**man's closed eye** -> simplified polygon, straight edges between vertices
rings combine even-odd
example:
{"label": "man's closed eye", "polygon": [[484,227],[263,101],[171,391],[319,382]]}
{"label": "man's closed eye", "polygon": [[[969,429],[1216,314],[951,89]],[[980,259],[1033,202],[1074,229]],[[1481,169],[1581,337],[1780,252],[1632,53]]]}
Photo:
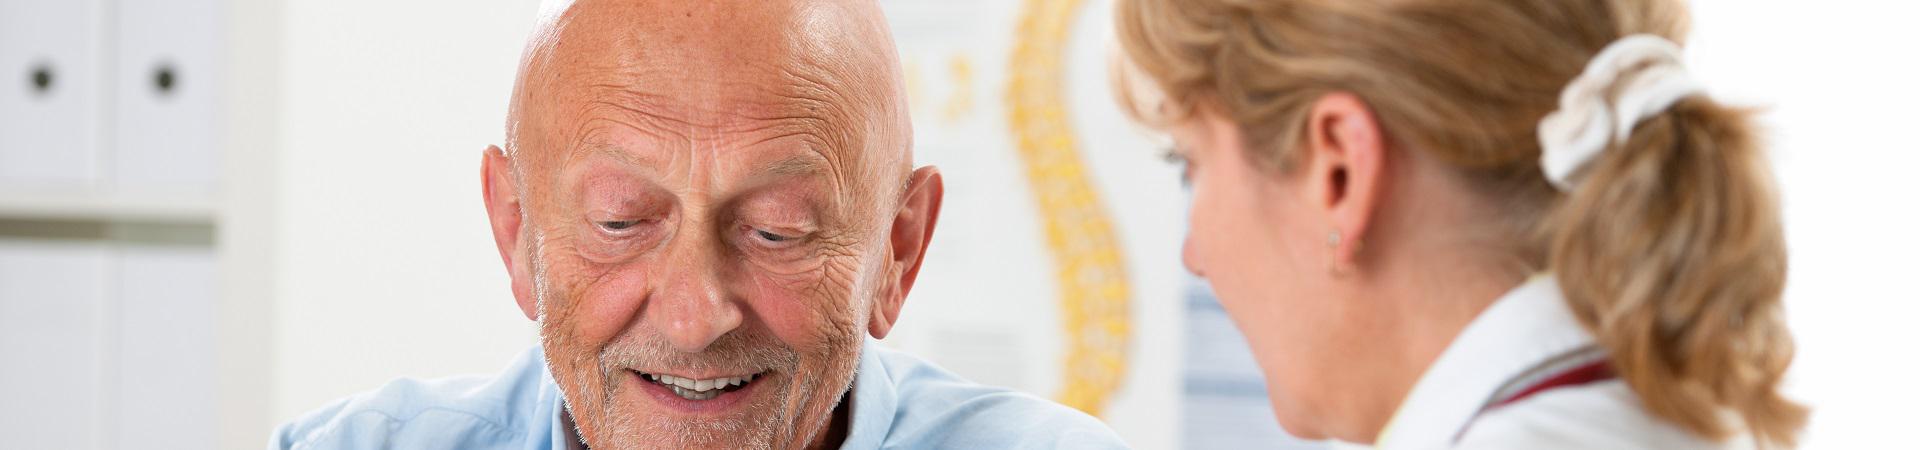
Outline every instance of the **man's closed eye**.
{"label": "man's closed eye", "polygon": [[631,229],[641,224],[641,220],[622,220],[620,221],[600,221],[596,224],[604,230],[608,232],[617,234]]}

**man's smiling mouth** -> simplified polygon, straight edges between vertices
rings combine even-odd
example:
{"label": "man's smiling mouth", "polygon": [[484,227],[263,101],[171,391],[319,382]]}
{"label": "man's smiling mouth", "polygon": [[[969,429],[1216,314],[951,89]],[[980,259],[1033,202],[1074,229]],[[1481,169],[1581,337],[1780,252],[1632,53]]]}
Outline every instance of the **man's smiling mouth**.
{"label": "man's smiling mouth", "polygon": [[736,391],[742,389],[759,378],[761,374],[755,373],[750,375],[709,379],[692,379],[668,375],[639,372],[642,379],[665,387],[679,397],[689,400],[710,400],[724,393]]}

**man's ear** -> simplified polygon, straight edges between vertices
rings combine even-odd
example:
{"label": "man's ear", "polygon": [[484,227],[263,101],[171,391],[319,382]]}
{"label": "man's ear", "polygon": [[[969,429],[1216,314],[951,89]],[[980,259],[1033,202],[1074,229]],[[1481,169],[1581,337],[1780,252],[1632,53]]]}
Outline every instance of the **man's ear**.
{"label": "man's ear", "polygon": [[498,251],[510,275],[513,294],[519,307],[530,321],[538,318],[537,302],[531,291],[533,284],[531,267],[530,242],[522,242],[523,211],[511,163],[502,150],[496,146],[490,146],[484,151],[481,170],[483,198]]}
{"label": "man's ear", "polygon": [[1328,232],[1329,269],[1341,273],[1355,266],[1363,236],[1368,231],[1389,181],[1386,175],[1386,137],[1370,107],[1359,97],[1350,93],[1338,92],[1323,96],[1315,102],[1309,114],[1307,137],[1309,191],[1316,205],[1324,207],[1331,222]]}
{"label": "man's ear", "polygon": [[930,166],[917,169],[909,177],[907,191],[893,220],[887,237],[890,250],[886,284],[872,309],[869,325],[869,333],[876,338],[884,338],[890,331],[900,312],[906,298],[913,285],[936,226],[943,196],[943,181],[937,168]]}

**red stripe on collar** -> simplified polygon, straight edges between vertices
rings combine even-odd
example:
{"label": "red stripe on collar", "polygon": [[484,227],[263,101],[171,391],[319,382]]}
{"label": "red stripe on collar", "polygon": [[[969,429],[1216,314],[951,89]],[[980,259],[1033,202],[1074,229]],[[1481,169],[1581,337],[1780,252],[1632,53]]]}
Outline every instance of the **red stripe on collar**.
{"label": "red stripe on collar", "polygon": [[1489,405],[1485,410],[1491,410],[1517,402],[1539,393],[1557,388],[1578,386],[1595,382],[1613,379],[1616,375],[1605,359],[1573,368],[1550,377],[1532,385],[1506,398],[1497,401]]}
{"label": "red stripe on collar", "polygon": [[1491,411],[1520,401],[1537,394],[1557,388],[1574,387],[1617,378],[1607,360],[1603,359],[1566,370],[1528,386],[1513,394],[1489,404],[1476,413],[1472,419],[1454,435],[1453,442],[1457,443],[1480,417]]}

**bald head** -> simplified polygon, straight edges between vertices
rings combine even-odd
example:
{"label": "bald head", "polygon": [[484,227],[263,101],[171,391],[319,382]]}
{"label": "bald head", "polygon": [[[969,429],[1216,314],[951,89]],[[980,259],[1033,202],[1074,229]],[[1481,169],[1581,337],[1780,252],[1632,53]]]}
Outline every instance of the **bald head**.
{"label": "bald head", "polygon": [[848,182],[858,182],[858,175],[894,175],[877,181],[898,181],[910,164],[911,132],[897,57],[882,12],[872,1],[701,1],[561,0],[546,4],[523,57],[509,118],[507,154],[540,167],[552,156],[578,150],[596,138],[587,122],[630,117],[633,126],[695,143],[773,119],[797,119],[790,131],[804,133],[851,164]]}
{"label": "bald head", "polygon": [[[835,447],[845,408],[836,409],[851,383],[865,334],[883,338],[896,319],[931,238],[942,194],[939,172],[930,166],[909,171],[911,134],[896,54],[877,4],[864,1],[693,1],[586,0],[546,7],[523,59],[510,113],[506,150],[490,149],[483,160],[485,202],[521,311],[540,322],[543,349],[580,432],[593,448],[750,448]],[[751,379],[753,384],[698,392],[660,383],[663,375],[688,379]]]}

